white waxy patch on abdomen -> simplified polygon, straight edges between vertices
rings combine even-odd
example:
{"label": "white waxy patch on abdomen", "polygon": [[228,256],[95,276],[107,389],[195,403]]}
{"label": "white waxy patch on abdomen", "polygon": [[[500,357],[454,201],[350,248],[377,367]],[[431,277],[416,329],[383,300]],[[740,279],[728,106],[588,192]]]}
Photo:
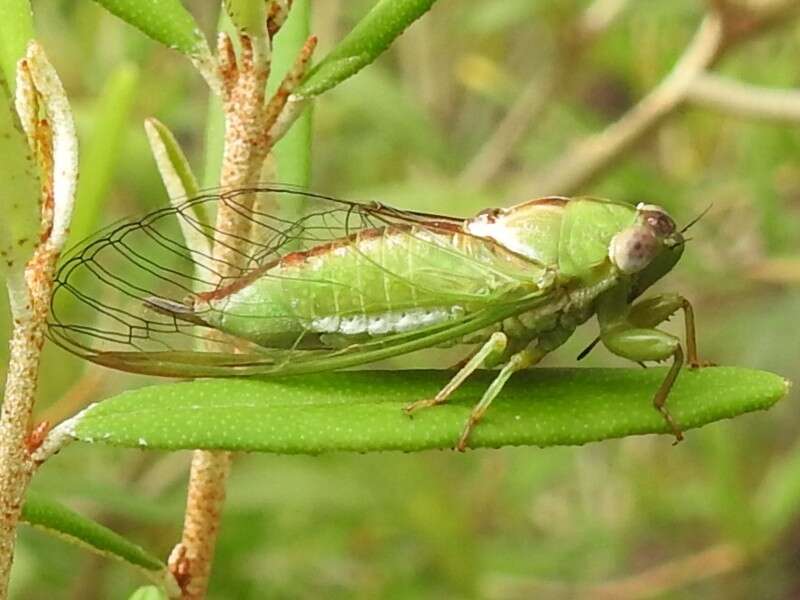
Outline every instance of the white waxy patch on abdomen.
{"label": "white waxy patch on abdomen", "polygon": [[[342,318],[337,332],[347,335],[362,333],[367,330],[367,317],[363,315],[355,315]],[[325,331],[331,333],[337,331]]]}
{"label": "white waxy patch on abdomen", "polygon": [[402,311],[392,311],[370,315],[354,315],[343,317],[333,316],[319,317],[311,320],[310,325],[311,330],[318,333],[340,333],[346,335],[352,335],[364,333],[375,336],[391,333],[400,333],[446,321],[456,319],[464,314],[464,310],[460,305],[447,308],[441,307],[411,309]]}
{"label": "white waxy patch on abdomen", "polygon": [[378,316],[373,316],[369,317],[367,331],[371,335],[379,335],[388,333],[392,331],[392,321],[384,316],[380,315]]}
{"label": "white waxy patch on abdomen", "polygon": [[339,330],[340,322],[340,317],[336,316],[328,316],[319,318],[312,320],[311,329],[316,332],[336,332]]}

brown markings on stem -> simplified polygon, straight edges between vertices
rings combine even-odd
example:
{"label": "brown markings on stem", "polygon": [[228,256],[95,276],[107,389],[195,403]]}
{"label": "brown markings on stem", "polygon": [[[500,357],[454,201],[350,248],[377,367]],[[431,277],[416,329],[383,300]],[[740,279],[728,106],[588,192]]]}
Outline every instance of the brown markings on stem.
{"label": "brown markings on stem", "polygon": [[49,430],[51,425],[49,421],[44,420],[40,422],[32,428],[25,441],[25,445],[29,455],[32,455],[42,444]]}

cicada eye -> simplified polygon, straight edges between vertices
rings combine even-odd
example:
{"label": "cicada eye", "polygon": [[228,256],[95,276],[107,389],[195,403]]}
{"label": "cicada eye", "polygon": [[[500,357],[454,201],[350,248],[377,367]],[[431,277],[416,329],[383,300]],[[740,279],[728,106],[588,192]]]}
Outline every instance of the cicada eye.
{"label": "cicada eye", "polygon": [[609,256],[613,264],[622,272],[628,274],[637,273],[645,268],[659,252],[660,244],[654,232],[648,228],[640,225],[635,225],[620,232],[612,238],[609,249]]}

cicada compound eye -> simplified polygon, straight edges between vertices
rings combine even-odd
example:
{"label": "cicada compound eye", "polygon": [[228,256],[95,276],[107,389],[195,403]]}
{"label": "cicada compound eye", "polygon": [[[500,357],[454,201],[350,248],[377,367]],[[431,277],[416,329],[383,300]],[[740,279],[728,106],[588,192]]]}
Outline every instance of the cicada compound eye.
{"label": "cicada compound eye", "polygon": [[634,225],[616,234],[612,239],[609,248],[609,256],[613,264],[622,272],[628,274],[636,273],[644,269],[658,253],[661,245],[657,236],[648,226]]}

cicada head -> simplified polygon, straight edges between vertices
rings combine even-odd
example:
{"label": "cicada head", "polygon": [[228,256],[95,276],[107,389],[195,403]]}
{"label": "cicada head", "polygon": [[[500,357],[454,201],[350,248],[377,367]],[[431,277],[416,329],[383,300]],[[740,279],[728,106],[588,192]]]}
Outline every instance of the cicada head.
{"label": "cicada head", "polygon": [[667,212],[659,206],[640,203],[637,207],[636,219],[632,225],[622,230],[612,238],[609,248],[609,256],[613,264],[623,273],[634,276],[636,287],[643,290],[672,269],[679,259],[683,251],[684,241],[682,234],[677,229],[675,222]]}

